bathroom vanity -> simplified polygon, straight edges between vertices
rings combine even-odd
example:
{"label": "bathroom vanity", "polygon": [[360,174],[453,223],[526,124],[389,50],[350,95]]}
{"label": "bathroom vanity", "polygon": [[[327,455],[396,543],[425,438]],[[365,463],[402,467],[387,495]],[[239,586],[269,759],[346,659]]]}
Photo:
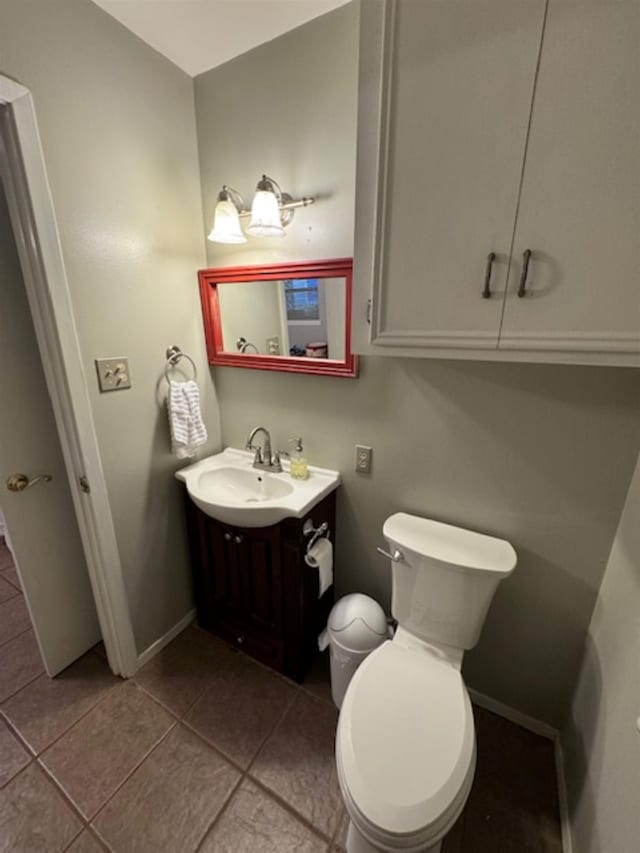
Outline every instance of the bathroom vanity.
{"label": "bathroom vanity", "polygon": [[[303,679],[317,653],[317,636],[324,628],[334,600],[333,585],[319,598],[318,571],[304,562],[311,530],[326,522],[332,539],[335,528],[335,490],[340,481],[339,474],[312,468],[309,480],[297,485],[285,471],[275,475],[253,470],[249,453],[228,449],[222,453],[180,471],[175,475],[186,483],[185,504],[198,622],[204,628],[276,670],[298,681]],[[291,483],[294,496],[258,497],[250,494],[247,482],[253,476],[261,488],[273,489],[278,483],[283,488]],[[306,490],[306,503],[295,505],[295,492]],[[287,507],[280,509],[272,504],[284,505],[291,500],[290,515],[277,518]],[[243,476],[242,488],[233,477],[238,471]],[[221,486],[215,478],[219,474],[229,485]],[[262,519],[277,520],[264,526],[258,526]],[[203,497],[207,488],[209,498]]]}

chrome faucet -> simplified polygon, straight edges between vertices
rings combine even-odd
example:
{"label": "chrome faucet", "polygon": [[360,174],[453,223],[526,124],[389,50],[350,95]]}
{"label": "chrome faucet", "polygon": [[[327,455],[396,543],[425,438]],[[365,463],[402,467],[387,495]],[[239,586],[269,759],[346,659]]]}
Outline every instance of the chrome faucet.
{"label": "chrome faucet", "polygon": [[[282,471],[280,456],[278,452],[272,455],[270,434],[268,430],[261,426],[257,426],[250,432],[244,449],[256,451],[253,463],[253,468],[278,473]],[[263,444],[262,448],[253,444],[253,440],[260,431],[264,434]]]}

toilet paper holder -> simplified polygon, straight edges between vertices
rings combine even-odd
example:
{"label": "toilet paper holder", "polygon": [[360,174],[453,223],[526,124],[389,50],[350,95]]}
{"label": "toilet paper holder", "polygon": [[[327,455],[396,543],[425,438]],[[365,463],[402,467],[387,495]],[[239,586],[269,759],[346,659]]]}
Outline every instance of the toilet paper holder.
{"label": "toilet paper holder", "polygon": [[316,528],[312,519],[308,518],[304,523],[303,528],[303,535],[311,537],[307,544],[306,551],[307,555],[310,550],[318,539],[322,537],[330,538],[330,534],[329,527],[327,522],[322,522],[319,527]]}

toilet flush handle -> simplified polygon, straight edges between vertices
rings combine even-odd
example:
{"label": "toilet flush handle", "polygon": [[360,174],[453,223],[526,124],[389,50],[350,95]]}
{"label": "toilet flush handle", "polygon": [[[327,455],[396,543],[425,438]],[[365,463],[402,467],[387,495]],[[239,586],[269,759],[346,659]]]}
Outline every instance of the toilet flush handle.
{"label": "toilet flush handle", "polygon": [[392,555],[381,547],[377,547],[377,551],[382,555],[394,562],[399,562],[404,560],[404,556],[399,549],[395,549]]}

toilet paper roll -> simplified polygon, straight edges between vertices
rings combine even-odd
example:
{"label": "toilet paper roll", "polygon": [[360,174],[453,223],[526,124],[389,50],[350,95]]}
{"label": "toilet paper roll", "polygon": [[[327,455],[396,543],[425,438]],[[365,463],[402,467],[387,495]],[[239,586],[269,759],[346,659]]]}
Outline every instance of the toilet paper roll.
{"label": "toilet paper roll", "polygon": [[320,598],[333,582],[333,550],[332,543],[326,538],[321,538],[310,548],[305,557],[305,561],[310,567],[318,569],[319,577],[319,592],[318,597]]}

